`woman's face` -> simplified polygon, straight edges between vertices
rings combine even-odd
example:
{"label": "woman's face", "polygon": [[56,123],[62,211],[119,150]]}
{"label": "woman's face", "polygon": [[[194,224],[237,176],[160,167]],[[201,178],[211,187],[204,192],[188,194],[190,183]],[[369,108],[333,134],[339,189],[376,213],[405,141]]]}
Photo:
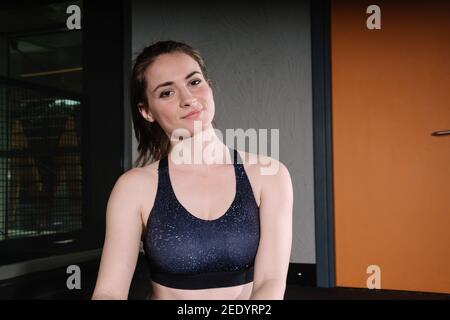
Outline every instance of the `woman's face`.
{"label": "woman's face", "polygon": [[215,111],[215,107],[211,88],[205,79],[197,62],[187,54],[177,52],[158,56],[152,64],[145,70],[145,76],[147,83],[147,87],[146,91],[148,102],[148,108],[142,108],[141,113],[149,122],[157,121],[169,137],[169,139],[174,130],[180,128],[187,129],[192,137],[194,134],[194,121],[201,121],[201,129],[203,130],[212,127],[212,121]]}

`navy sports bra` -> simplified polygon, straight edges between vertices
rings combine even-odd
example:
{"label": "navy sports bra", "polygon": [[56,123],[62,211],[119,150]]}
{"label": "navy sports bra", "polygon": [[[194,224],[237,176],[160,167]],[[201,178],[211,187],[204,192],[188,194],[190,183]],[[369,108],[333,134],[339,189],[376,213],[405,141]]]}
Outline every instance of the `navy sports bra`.
{"label": "navy sports bra", "polygon": [[255,258],[259,244],[260,230],[259,209],[243,165],[238,153],[235,149],[232,156],[236,180],[236,192],[234,200],[228,210],[220,217],[214,220],[206,220],[195,217],[184,208],[176,198],[170,181],[167,156],[160,160],[158,171],[158,185],[154,205],[150,213],[147,223],[143,241],[145,254],[150,266],[150,271],[152,280],[165,286],[181,289],[200,289],[226,287],[240,285],[253,281],[253,270]]}

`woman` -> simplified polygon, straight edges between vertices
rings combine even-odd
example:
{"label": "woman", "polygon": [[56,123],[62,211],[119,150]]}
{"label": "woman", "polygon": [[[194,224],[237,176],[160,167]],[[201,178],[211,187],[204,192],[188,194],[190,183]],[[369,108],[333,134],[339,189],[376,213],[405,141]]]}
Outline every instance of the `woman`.
{"label": "woman", "polygon": [[[137,162],[140,166],[125,173],[118,179],[108,202],[105,243],[93,299],[126,299],[138,257],[141,239],[151,269],[152,299],[283,299],[291,249],[293,196],[290,175],[285,166],[274,159],[263,157],[267,161],[278,166],[277,173],[270,175],[261,175],[262,157],[243,152],[229,149],[214,132],[212,124],[215,110],[212,88],[203,60],[197,51],[185,44],[172,41],[162,41],[145,48],[135,61],[130,87],[133,121],[139,154]],[[197,148],[215,150],[208,161],[180,161],[181,154],[187,159],[194,159]]]}

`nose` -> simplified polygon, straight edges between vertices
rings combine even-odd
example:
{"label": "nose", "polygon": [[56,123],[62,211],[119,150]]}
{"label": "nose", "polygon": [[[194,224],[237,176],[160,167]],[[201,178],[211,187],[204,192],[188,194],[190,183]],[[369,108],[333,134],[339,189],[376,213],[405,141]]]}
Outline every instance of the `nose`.
{"label": "nose", "polygon": [[183,108],[191,107],[195,107],[196,106],[198,102],[197,100],[187,88],[186,87],[183,91],[182,89],[181,95],[180,106]]}

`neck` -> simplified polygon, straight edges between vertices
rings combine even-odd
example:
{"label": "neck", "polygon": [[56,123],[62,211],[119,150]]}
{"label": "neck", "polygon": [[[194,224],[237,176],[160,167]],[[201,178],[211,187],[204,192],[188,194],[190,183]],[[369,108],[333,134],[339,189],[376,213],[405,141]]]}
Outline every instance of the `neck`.
{"label": "neck", "polygon": [[197,166],[195,167],[204,166],[209,166],[221,164],[230,163],[231,158],[229,153],[229,149],[217,135],[214,128],[210,127],[196,133],[195,135],[175,141],[171,141],[169,152],[169,159],[175,164],[188,167]]}

